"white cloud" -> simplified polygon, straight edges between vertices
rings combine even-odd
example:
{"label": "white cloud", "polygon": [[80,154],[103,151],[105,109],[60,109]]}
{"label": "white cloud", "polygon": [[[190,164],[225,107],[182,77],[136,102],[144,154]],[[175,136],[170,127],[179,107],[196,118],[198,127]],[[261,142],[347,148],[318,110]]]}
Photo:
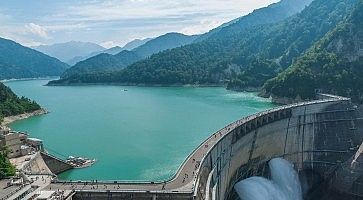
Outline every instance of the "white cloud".
{"label": "white cloud", "polygon": [[[187,34],[199,34],[205,32],[233,19],[247,14],[258,8],[266,6],[280,0],[172,0],[106,0],[104,1],[85,1],[80,5],[71,6],[56,15],[63,15],[63,19],[67,19],[73,22],[86,22],[89,26],[110,23],[116,23],[121,24],[117,29],[128,29],[127,25],[132,27],[143,26],[147,31],[147,26],[164,26],[165,30],[160,30],[161,32],[170,31],[181,32]],[[172,30],[167,30],[171,27],[175,28]]]}
{"label": "white cloud", "polygon": [[220,20],[216,20],[202,19],[199,23],[192,25],[186,27],[181,30],[182,33],[189,35],[196,34],[200,34],[206,32],[223,24],[225,21]]}
{"label": "white cloud", "polygon": [[55,23],[57,24],[53,24],[42,26],[49,32],[66,31],[72,31],[76,29],[84,29],[89,27],[83,23]]}
{"label": "white cloud", "polygon": [[100,45],[106,48],[111,48],[117,46],[117,44],[113,41],[105,41],[100,44]]}
{"label": "white cloud", "polygon": [[39,25],[32,23],[28,23],[30,24],[25,25],[25,28],[35,35],[39,36],[40,37],[45,39],[49,38],[48,34],[46,30],[46,29]]}
{"label": "white cloud", "polygon": [[[70,0],[66,0],[61,3],[57,1],[53,5],[53,1],[47,2],[42,9],[43,13],[31,12],[24,3],[20,9],[29,13],[25,16],[17,15],[13,15],[14,11],[10,9],[4,8],[4,13],[0,8],[0,35],[8,35],[17,36],[11,38],[21,38],[28,43],[34,43],[30,41],[39,41],[43,43],[54,43],[72,40],[96,42],[106,47],[124,44],[133,39],[151,37],[155,37],[168,32],[179,32],[187,34],[198,34],[206,32],[226,22],[249,13],[255,9],[266,6],[280,0],[82,0],[76,1]],[[4,29],[4,25],[11,28]]]}

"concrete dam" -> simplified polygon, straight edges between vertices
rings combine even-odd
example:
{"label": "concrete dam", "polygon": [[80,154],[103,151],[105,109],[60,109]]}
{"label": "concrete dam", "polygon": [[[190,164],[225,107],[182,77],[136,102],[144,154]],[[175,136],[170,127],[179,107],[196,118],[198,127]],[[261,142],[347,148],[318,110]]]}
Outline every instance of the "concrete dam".
{"label": "concrete dam", "polygon": [[63,181],[54,181],[47,189],[72,190],[75,194],[72,199],[85,199],[92,200],[104,199],[167,200],[238,200],[239,198],[233,188],[237,182],[252,176],[269,176],[268,163],[273,158],[281,157],[293,163],[299,174],[303,189],[304,199],[363,199],[363,110],[352,104],[348,98],[337,97],[328,95],[321,95],[325,99],[283,106],[247,117],[228,125],[208,138],[189,155],[171,180],[162,182],[94,181],[79,181],[75,182]]}

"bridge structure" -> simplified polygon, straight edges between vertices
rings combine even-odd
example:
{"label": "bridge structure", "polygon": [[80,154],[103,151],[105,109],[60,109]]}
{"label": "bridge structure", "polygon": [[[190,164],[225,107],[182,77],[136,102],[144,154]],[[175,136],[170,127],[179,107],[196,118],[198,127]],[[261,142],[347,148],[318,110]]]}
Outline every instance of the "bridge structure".
{"label": "bridge structure", "polygon": [[[202,200],[231,200],[238,199],[233,189],[234,183],[254,175],[268,175],[267,162],[273,158],[282,157],[292,162],[297,170],[302,173],[314,172],[309,174],[307,188],[303,191],[311,191],[315,184],[309,177],[317,176],[324,180],[328,179],[337,169],[343,163],[347,163],[356,153],[363,140],[363,122],[359,111],[347,98],[325,95],[321,95],[325,99],[282,106],[246,117],[230,124],[212,135],[200,144],[184,161],[175,175],[170,180],[162,182],[142,181],[68,181],[54,180],[46,189],[51,190],[66,191],[74,193],[73,199],[134,199],[141,200],[145,199]],[[359,198],[363,197],[363,183],[361,187],[356,181],[363,178],[363,173],[351,180],[342,192]],[[337,181],[339,177],[335,177]]]}

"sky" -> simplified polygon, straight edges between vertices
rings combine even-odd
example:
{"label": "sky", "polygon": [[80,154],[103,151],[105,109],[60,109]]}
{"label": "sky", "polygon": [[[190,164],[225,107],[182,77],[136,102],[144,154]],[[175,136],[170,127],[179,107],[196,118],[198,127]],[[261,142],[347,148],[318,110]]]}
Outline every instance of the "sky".
{"label": "sky", "polygon": [[0,0],[0,37],[10,39],[20,43],[26,46],[35,46],[45,44],[51,44],[72,41],[76,41],[91,42],[99,44],[107,48],[115,46],[121,46],[134,39],[142,39],[156,37],[169,32],[177,32],[190,35],[204,33],[224,23],[249,13],[258,8],[264,7],[279,0]]}

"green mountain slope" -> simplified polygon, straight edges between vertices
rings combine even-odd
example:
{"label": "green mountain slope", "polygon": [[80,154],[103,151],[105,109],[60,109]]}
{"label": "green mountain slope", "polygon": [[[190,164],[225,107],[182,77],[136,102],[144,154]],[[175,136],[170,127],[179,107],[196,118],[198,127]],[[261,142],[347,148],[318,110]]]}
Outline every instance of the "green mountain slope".
{"label": "green mountain slope", "polygon": [[249,87],[256,88],[260,88],[267,80],[276,76],[280,72],[289,67],[296,58],[300,56],[316,42],[323,37],[326,33],[335,28],[337,24],[348,16],[358,1],[359,0],[315,0],[311,5],[295,16],[283,22],[269,28],[265,27],[257,33],[260,34],[252,37],[248,43],[248,41],[241,44],[242,49],[234,55],[230,66],[239,66],[240,73],[233,74],[232,72],[228,86],[231,89],[242,90]]}
{"label": "green mountain slope", "polygon": [[100,71],[104,71],[106,72],[124,68],[129,65],[141,59],[137,54],[131,51],[126,51],[126,50],[114,55],[103,53],[98,55],[90,58],[84,61],[79,62],[74,66],[67,70],[62,74],[62,78],[66,79],[71,77],[75,74],[79,74],[96,73]]}
{"label": "green mountain slope", "polygon": [[[112,70],[120,70],[134,63],[155,53],[168,49],[178,47],[192,43],[198,36],[188,36],[183,34],[177,33],[169,33],[158,37],[154,39],[147,39],[138,42],[142,42],[145,41],[146,43],[136,48],[131,51],[123,51],[115,55],[98,54],[98,55],[89,58],[76,64],[76,65],[67,70],[62,74],[61,79],[69,79],[72,77],[78,76],[89,73],[97,73],[101,72],[103,73],[108,72]],[[54,83],[58,81],[54,81]]]}
{"label": "green mountain slope", "polygon": [[145,44],[138,47],[132,50],[135,52],[135,53],[144,58],[145,58],[154,54],[165,50],[174,48],[189,44],[190,44],[199,36],[190,36],[178,33],[167,33],[167,34],[160,36],[145,43]]}
{"label": "green mountain slope", "polygon": [[11,116],[33,111],[40,109],[40,106],[35,102],[23,97],[20,98],[16,95],[6,86],[2,83],[0,81],[0,121],[1,121],[3,117]]}
{"label": "green mountain slope", "polygon": [[44,54],[30,48],[25,47],[15,42],[6,39],[0,38],[0,79],[23,78],[34,78],[50,76],[59,76],[68,66],[56,59],[48,56]]}
{"label": "green mountain slope", "polygon": [[319,91],[351,97],[356,101],[363,103],[363,11],[363,3],[361,0],[360,3],[347,20],[343,22],[318,42],[305,54],[298,59],[293,65],[273,79],[268,81],[264,87],[265,95],[271,95],[277,99],[286,98],[291,100],[310,99],[314,98],[316,91]]}
{"label": "green mountain slope", "polygon": [[115,55],[125,50],[130,51],[142,45],[151,40],[153,39],[151,38],[147,38],[142,40],[138,39],[134,40],[128,43],[123,47],[117,46],[107,49],[100,51],[91,51],[93,52],[85,56],[77,56],[67,61],[67,65],[68,63],[70,66],[74,66],[75,65],[79,62],[84,61],[90,58],[98,55],[104,53],[108,54]]}

